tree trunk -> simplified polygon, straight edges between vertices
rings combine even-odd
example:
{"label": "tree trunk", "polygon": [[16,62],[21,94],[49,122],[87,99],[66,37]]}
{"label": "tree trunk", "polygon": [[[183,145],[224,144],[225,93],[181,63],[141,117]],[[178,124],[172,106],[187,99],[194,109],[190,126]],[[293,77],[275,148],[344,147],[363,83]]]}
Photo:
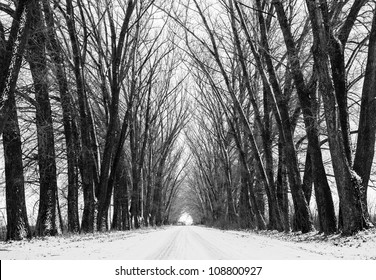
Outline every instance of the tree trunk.
{"label": "tree trunk", "polygon": [[228,152],[228,145],[224,139],[220,139],[221,143],[220,142],[221,148],[220,147],[221,151],[222,151],[221,156],[223,158],[222,162],[224,170],[224,183],[226,207],[225,215],[226,215],[225,219],[227,224],[232,225],[235,221],[236,223],[236,216],[235,209],[233,201],[232,192],[232,184],[231,165]]}
{"label": "tree trunk", "polygon": [[21,240],[25,238],[31,238],[31,233],[28,221],[25,197],[24,181],[21,142],[20,129],[19,129],[17,113],[14,91],[9,91],[8,94],[7,107],[9,108],[7,113],[8,115],[7,121],[4,127],[3,137],[5,168],[5,175],[7,222],[7,240]]}
{"label": "tree trunk", "polygon": [[306,155],[305,165],[304,166],[303,185],[303,191],[308,205],[310,204],[312,193],[314,176],[312,168],[312,162],[311,157],[312,159],[311,153],[312,153],[308,143],[308,145]]}
{"label": "tree trunk", "polygon": [[280,209],[278,204],[276,187],[274,183],[274,173],[273,154],[272,147],[273,143],[272,134],[272,123],[270,117],[271,109],[270,96],[268,96],[267,91],[264,86],[263,95],[264,93],[264,131],[260,134],[262,134],[262,139],[264,150],[265,167],[268,178],[269,186],[266,192],[268,200],[269,210],[269,220],[268,229],[277,229],[278,231],[282,231],[284,227]]}
{"label": "tree trunk", "polygon": [[114,205],[112,227],[113,230],[129,230],[128,217],[128,189],[127,174],[126,167],[124,162],[125,158],[123,155],[119,164],[119,168],[117,172],[116,179],[114,185],[114,199],[113,197]]}
{"label": "tree trunk", "polygon": [[145,226],[149,226],[150,222],[151,202],[152,204],[151,198],[152,200],[152,177],[153,179],[151,167],[152,169],[152,146],[153,145],[149,144],[148,153],[148,159],[147,178],[146,182],[147,186],[146,189],[144,213],[144,220]]}
{"label": "tree trunk", "polygon": [[376,127],[376,46],[376,10],[375,8],[371,32],[369,37],[368,56],[365,75],[364,79],[360,113],[358,133],[358,137],[354,162],[354,170],[362,179],[363,191],[361,194],[361,198],[363,211],[366,218],[366,222],[370,227],[367,200],[367,192],[371,171],[374,156]]}
{"label": "tree trunk", "polygon": [[[241,159],[242,172],[241,173],[242,179],[241,177],[242,182],[241,191],[241,198],[240,202],[243,207],[239,208],[246,212],[242,215],[248,216],[252,214],[252,211],[255,215],[257,228],[259,230],[265,230],[266,226],[264,218],[259,208],[259,204],[257,200],[254,192],[251,178],[251,174],[245,155],[242,151],[239,151]],[[247,221],[241,221],[241,223],[245,223]],[[239,213],[240,218],[243,216]],[[251,210],[249,206],[253,206]]]}
{"label": "tree trunk", "polygon": [[3,27],[0,22],[0,38],[1,42],[0,49],[0,60],[1,64],[0,75],[0,135],[1,135],[8,117],[8,109],[6,99],[7,101],[9,95],[14,94],[19,72],[21,67],[22,58],[28,38],[30,26],[30,18],[28,10],[31,1],[21,0],[18,4],[14,14],[11,28],[8,41],[6,43]]}
{"label": "tree trunk", "polygon": [[[237,221],[235,209],[232,192],[232,185],[227,183],[226,186],[226,196],[228,219],[229,224],[231,225]],[[231,181],[227,179],[227,181]]]}
{"label": "tree trunk", "polygon": [[28,221],[25,197],[25,192],[22,157],[22,146],[15,99],[15,90],[19,71],[20,71],[25,46],[28,36],[30,18],[28,14],[26,5],[27,1],[20,1],[15,12],[8,41],[5,40],[4,29],[0,21],[0,65],[2,65],[0,72],[0,135],[3,134],[3,138],[5,169],[6,212],[7,214],[7,240],[21,240],[25,238],[31,238],[31,232]]}
{"label": "tree trunk", "polygon": [[132,177],[131,200],[131,206],[130,210],[131,214],[131,219],[133,222],[133,224],[136,229],[140,227],[140,188],[140,184],[141,176],[139,166],[139,147],[137,146],[138,142],[139,131],[137,131],[138,127],[136,123],[138,121],[134,118],[138,117],[133,115],[130,128],[130,142],[131,152],[132,168],[131,166],[132,173]]}
{"label": "tree trunk", "polygon": [[326,234],[330,234],[335,232],[337,228],[334,208],[334,204],[332,198],[330,187],[327,180],[327,176],[324,168],[322,156],[318,139],[317,134],[318,136],[317,130],[313,137],[311,135],[309,147],[312,144],[311,158],[313,170],[312,170],[314,177],[314,188],[319,218],[320,224],[320,231]]}
{"label": "tree trunk", "polygon": [[74,67],[74,72],[76,83],[78,99],[80,118],[81,140],[82,144],[81,157],[81,172],[84,202],[84,209],[82,217],[81,231],[86,232],[94,232],[94,226],[95,200],[94,197],[94,176],[93,172],[94,168],[94,164],[91,151],[92,147],[92,141],[90,133],[90,128],[91,124],[88,116],[89,108],[84,84],[83,69],[83,63],[79,43],[75,26],[75,16],[73,6],[71,0],[67,0],[66,5],[67,13],[66,20],[72,48]]}
{"label": "tree trunk", "polygon": [[32,18],[32,34],[28,42],[28,57],[31,73],[34,84],[36,104],[36,119],[38,146],[38,162],[40,177],[40,193],[38,217],[36,227],[36,231],[38,236],[52,235],[56,235],[59,230],[57,223],[57,205],[56,201],[57,189],[57,182],[53,125],[51,106],[49,100],[48,86],[46,77],[48,76],[47,61],[45,49],[46,49],[46,39],[43,33],[44,27],[42,19],[41,6],[39,1],[35,1],[33,7],[30,11]]}
{"label": "tree trunk", "polygon": [[344,143],[345,153],[350,166],[352,165],[351,138],[350,135],[350,125],[349,120],[348,105],[347,101],[348,97],[347,90],[347,84],[345,62],[344,45],[331,33],[329,43],[330,47],[328,47],[329,52],[332,77],[337,104],[337,113],[339,121],[340,131],[342,134],[342,138]]}
{"label": "tree trunk", "polygon": [[156,181],[154,191],[152,207],[151,216],[152,223],[157,226],[163,225],[162,224],[162,186],[163,176],[162,178],[163,173],[164,163],[165,159],[162,158],[160,164],[159,162],[158,169],[156,175]]}
{"label": "tree trunk", "polygon": [[290,232],[289,206],[288,194],[288,190],[287,169],[285,159],[283,152],[283,144],[279,139],[278,146],[279,156],[278,163],[277,184],[277,195],[279,208],[281,209],[283,219],[284,223],[284,231],[286,232]]}
{"label": "tree trunk", "polygon": [[254,229],[256,228],[255,219],[255,215],[253,210],[250,204],[249,197],[248,187],[248,183],[246,178],[245,171],[242,170],[241,173],[242,173],[241,182],[241,187],[239,201],[239,225],[241,229]]}
{"label": "tree trunk", "polygon": [[67,152],[66,151],[67,161],[68,183],[68,232],[78,233],[80,230],[78,208],[78,162],[77,155],[80,148],[79,144],[74,135],[78,134],[72,107],[72,102],[68,87],[68,84],[61,47],[56,37],[56,34],[54,28],[54,18],[48,1],[43,1],[43,8],[46,22],[49,28],[47,28],[47,36],[48,42],[47,47],[54,64],[56,73],[56,78],[59,88],[62,108],[64,132]]}
{"label": "tree trunk", "polygon": [[360,201],[360,192],[361,184],[360,179],[351,168],[348,159],[340,127],[340,121],[337,109],[336,98],[333,83],[329,69],[328,45],[329,41],[322,22],[323,17],[320,11],[314,2],[306,0],[312,26],[314,42],[313,43],[313,54],[318,76],[319,86],[319,91],[322,95],[324,104],[324,110],[328,133],[329,144],[333,167],[339,195],[341,212],[343,218],[343,234],[352,234],[364,228],[362,217],[362,209]]}

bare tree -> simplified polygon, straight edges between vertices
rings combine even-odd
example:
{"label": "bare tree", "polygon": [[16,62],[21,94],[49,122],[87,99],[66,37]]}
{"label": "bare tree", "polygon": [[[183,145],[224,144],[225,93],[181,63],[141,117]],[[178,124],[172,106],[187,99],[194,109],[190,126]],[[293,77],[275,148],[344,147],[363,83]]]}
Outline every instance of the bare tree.
{"label": "bare tree", "polygon": [[7,12],[13,15],[12,25],[9,38],[5,44],[4,30],[3,26],[0,22],[1,32],[2,47],[5,52],[2,52],[3,56],[0,58],[3,66],[0,75],[0,134],[2,134],[7,117],[7,109],[6,100],[8,99],[8,95],[13,93],[15,89],[17,80],[26,43],[29,32],[30,22],[30,16],[29,18],[27,9],[28,5],[31,1],[24,0],[19,2],[14,13],[11,8],[7,9]]}
{"label": "bare tree", "polygon": [[314,1],[306,1],[312,26],[313,36],[313,52],[319,85],[319,91],[323,98],[330,150],[340,201],[340,212],[342,216],[347,218],[342,219],[343,223],[343,234],[352,234],[364,228],[362,208],[360,198],[360,192],[362,187],[360,178],[352,169],[348,151],[348,141],[344,141],[344,134],[348,134],[348,130],[343,131],[341,121],[347,121],[347,116],[342,115],[344,111],[340,113],[336,106],[342,107],[342,110],[348,111],[340,105],[337,105],[336,90],[332,74],[330,71],[330,48],[332,35],[330,32],[328,17],[328,7],[325,0],[322,4],[322,9],[319,9]]}
{"label": "bare tree", "polygon": [[59,89],[62,109],[64,132],[66,144],[66,150],[68,178],[68,231],[73,232],[79,232],[80,230],[78,208],[78,155],[80,148],[75,114],[73,110],[73,102],[67,79],[66,67],[64,63],[64,56],[62,47],[57,38],[54,15],[48,1],[42,1],[45,20],[48,27],[46,36],[48,53],[49,53],[54,64],[56,80]]}
{"label": "bare tree", "polygon": [[5,32],[2,24],[0,21],[0,64],[4,66],[0,73],[0,111],[0,132],[3,136],[5,166],[7,223],[7,240],[20,240],[26,238],[31,238],[31,232],[28,221],[25,197],[25,183],[23,169],[21,135],[18,120],[15,91],[18,74],[20,70],[23,54],[28,34],[27,19],[28,18],[26,6],[28,1],[21,1],[14,13],[14,18],[8,40],[5,39]]}
{"label": "bare tree", "polygon": [[320,147],[318,135],[317,112],[316,83],[316,77],[315,72],[309,85],[306,85],[303,73],[299,59],[297,45],[292,35],[291,28],[281,1],[273,1],[273,2],[284,37],[289,59],[289,62],[297,91],[304,118],[307,135],[309,144],[308,145],[307,160],[311,160],[312,168],[316,199],[321,225],[321,230],[328,234],[336,231],[336,221],[333,202],[329,185],[327,180]]}
{"label": "bare tree", "polygon": [[359,120],[358,137],[354,162],[354,171],[361,177],[364,190],[361,196],[363,205],[361,206],[367,211],[364,215],[368,215],[367,192],[372,166],[374,156],[376,125],[375,113],[376,113],[375,101],[376,73],[376,68],[375,64],[376,58],[376,8],[374,12],[372,26],[369,37],[368,54],[366,69],[363,85],[361,104],[361,108]]}
{"label": "bare tree", "polygon": [[[121,63],[124,58],[124,53],[127,55],[126,49],[125,49],[129,34],[129,28],[131,21],[131,17],[138,1],[130,1],[127,2],[124,19],[121,25],[121,29],[117,40],[117,32],[115,28],[115,23],[110,11],[108,14],[111,33],[112,53],[111,87],[111,94],[110,109],[109,113],[110,117],[106,135],[106,139],[101,166],[100,178],[97,196],[99,205],[98,206],[97,227],[99,230],[103,230],[107,229],[107,214],[109,203],[108,197],[111,197],[112,190],[112,186],[108,187],[108,176],[111,163],[111,157],[113,156],[115,140],[116,123],[118,119],[119,97],[120,93],[122,77],[125,77],[129,64],[124,67]],[[134,56],[135,49],[133,46],[130,56]],[[137,38],[135,41],[137,45]]]}
{"label": "bare tree", "polygon": [[178,99],[175,95],[170,102],[165,105],[171,108],[164,111],[161,116],[160,120],[158,121],[161,144],[156,170],[155,186],[151,211],[151,219],[152,223],[158,226],[163,225],[163,199],[162,195],[163,185],[163,180],[167,159],[173,148],[180,132],[184,127],[186,123],[188,115],[187,114],[187,108],[184,103],[184,101],[178,101]]}
{"label": "bare tree", "polygon": [[60,229],[58,228],[57,203],[57,183],[55,146],[54,137],[52,115],[49,96],[48,73],[46,51],[46,40],[42,15],[40,1],[34,1],[30,12],[32,17],[31,26],[32,33],[28,42],[28,60],[35,90],[36,110],[36,121],[38,144],[38,162],[40,177],[39,181],[40,185],[40,195],[38,216],[36,228],[37,234],[41,236],[50,235],[56,235]]}
{"label": "bare tree", "polygon": [[80,157],[81,163],[81,173],[84,197],[84,208],[82,220],[81,229],[84,232],[94,232],[94,213],[95,209],[94,190],[94,175],[93,173],[95,162],[92,155],[92,143],[93,141],[91,133],[90,111],[88,101],[87,93],[85,89],[84,66],[84,57],[85,47],[81,51],[75,24],[75,13],[72,2],[71,0],[66,0],[66,12],[61,8],[67,24],[73,58],[73,66],[76,83],[76,89],[78,98],[80,121],[80,127],[82,148]]}

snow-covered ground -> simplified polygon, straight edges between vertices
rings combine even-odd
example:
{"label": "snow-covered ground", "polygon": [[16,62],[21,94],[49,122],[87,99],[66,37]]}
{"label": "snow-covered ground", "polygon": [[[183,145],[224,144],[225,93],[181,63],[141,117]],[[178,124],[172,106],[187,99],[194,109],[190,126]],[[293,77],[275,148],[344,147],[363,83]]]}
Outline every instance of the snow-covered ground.
{"label": "snow-covered ground", "polygon": [[317,259],[327,260],[332,259],[376,259],[376,230],[366,231],[352,237],[341,237],[337,235],[325,237],[316,233],[303,234],[292,234],[286,235],[274,232],[262,232],[258,233],[242,231],[225,231],[217,229],[194,226],[172,226],[155,229],[151,228],[125,232],[102,233],[33,239],[30,241],[0,242],[0,260],[12,259],[35,260],[39,259],[88,260],[92,259],[99,260],[117,260],[122,259],[136,260],[155,259],[198,260],[205,259],[209,260],[222,259],[248,259],[271,260],[302,259],[306,260]]}

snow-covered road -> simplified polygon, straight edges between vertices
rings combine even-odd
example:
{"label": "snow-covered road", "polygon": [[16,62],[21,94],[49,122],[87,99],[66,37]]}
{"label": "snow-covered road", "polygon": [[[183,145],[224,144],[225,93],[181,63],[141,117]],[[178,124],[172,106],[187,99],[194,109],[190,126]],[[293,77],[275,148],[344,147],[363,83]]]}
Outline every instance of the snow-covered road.
{"label": "snow-covered road", "polygon": [[160,244],[153,249],[146,257],[148,259],[191,259],[195,260],[200,259],[291,259],[297,259],[301,258],[308,259],[323,259],[322,255],[303,250],[297,246],[293,244],[256,235],[250,235],[245,233],[232,231],[222,231],[217,229],[189,226],[171,228],[167,231],[168,235],[161,239]]}
{"label": "snow-covered road", "polygon": [[0,242],[0,259],[64,259],[68,260],[79,259],[85,260],[90,259],[100,260],[105,259],[111,260],[122,259],[138,260],[147,259],[172,259],[181,260],[188,259],[192,260],[217,259],[254,259],[269,260],[292,259],[332,259],[339,258],[354,259],[368,257],[363,255],[363,251],[357,252],[356,248],[338,248],[330,244],[316,243],[300,243],[283,241],[243,231],[224,231],[217,229],[194,226],[174,226],[155,229],[145,229],[133,231],[97,234],[81,235],[66,237],[55,237],[8,243]]}

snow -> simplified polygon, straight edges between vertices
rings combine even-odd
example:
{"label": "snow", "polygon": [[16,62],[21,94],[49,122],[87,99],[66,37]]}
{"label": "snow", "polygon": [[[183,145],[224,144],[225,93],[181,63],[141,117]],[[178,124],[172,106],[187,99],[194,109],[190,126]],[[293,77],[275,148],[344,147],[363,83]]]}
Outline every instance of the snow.
{"label": "snow", "polygon": [[124,232],[114,232],[41,238],[35,238],[29,241],[0,242],[0,259],[5,260],[9,259],[34,260],[43,259],[78,260],[152,260],[156,259],[197,260],[239,259],[278,260],[295,260],[302,259],[306,260],[353,259],[376,259],[376,231],[372,230],[363,232],[353,237],[341,237],[337,235],[325,236],[316,233],[302,234],[291,233],[287,235],[275,232],[224,231],[218,229],[195,226],[173,226],[154,229],[150,228]]}

